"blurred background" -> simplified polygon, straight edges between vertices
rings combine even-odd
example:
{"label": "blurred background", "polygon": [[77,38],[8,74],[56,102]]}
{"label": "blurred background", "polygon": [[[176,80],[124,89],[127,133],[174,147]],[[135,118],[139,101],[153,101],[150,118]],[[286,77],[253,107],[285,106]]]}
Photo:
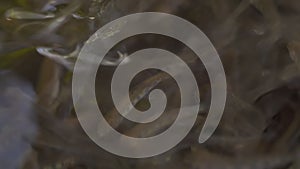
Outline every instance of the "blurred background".
{"label": "blurred background", "polygon": [[[130,168],[221,169],[300,169],[300,17],[300,4],[298,0],[9,0],[0,0],[0,168],[7,169],[124,169]],[[190,49],[180,42],[168,37],[150,34],[134,36],[124,40],[111,49],[99,67],[96,83],[96,93],[99,104],[106,118],[119,132],[136,137],[150,137],[162,132],[173,123],[177,115],[180,102],[180,93],[174,79],[167,74],[157,70],[148,70],[139,73],[132,82],[130,89],[130,99],[137,109],[142,110],[149,108],[148,95],[153,88],[160,88],[165,92],[168,99],[167,107],[163,115],[159,120],[143,125],[134,123],[122,118],[115,109],[110,92],[111,79],[115,69],[123,59],[134,52],[146,48],[163,48],[176,54],[188,64],[196,77],[201,95],[201,102],[199,115],[193,129],[187,137],[173,149],[161,155],[144,159],[131,159],[119,157],[106,152],[91,141],[81,128],[73,108],[72,95],[72,72],[77,57],[82,47],[89,37],[105,24],[120,17],[136,12],[163,12],[179,16],[198,26],[208,37],[216,48],[222,60],[227,77],[228,95],[225,111],[219,127],[212,137],[205,144],[199,144],[197,140],[206,117],[210,104],[210,85],[207,73],[202,63]],[[111,30],[112,34],[118,31],[117,27]]]}

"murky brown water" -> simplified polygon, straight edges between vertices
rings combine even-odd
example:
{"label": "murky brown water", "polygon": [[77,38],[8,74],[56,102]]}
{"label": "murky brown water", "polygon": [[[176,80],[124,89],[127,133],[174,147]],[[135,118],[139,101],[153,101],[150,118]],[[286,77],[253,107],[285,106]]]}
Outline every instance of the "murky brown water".
{"label": "murky brown water", "polygon": [[[10,1],[0,0],[0,7],[0,135],[0,168],[11,169],[21,168],[28,169],[80,169],[146,168],[237,169],[300,169],[299,142],[300,114],[299,110],[300,106],[300,3],[296,0],[140,0],[14,0]],[[146,35],[129,38],[116,45],[108,54],[99,69],[96,92],[98,101],[103,100],[100,105],[110,123],[117,121],[116,129],[131,136],[151,136],[161,132],[173,122],[178,112],[173,108],[179,106],[178,88],[172,78],[156,69],[139,73],[132,82],[131,91],[131,99],[138,109],[145,110],[150,106],[146,96],[151,88],[162,88],[168,97],[168,107],[159,121],[145,125],[139,125],[122,119],[113,107],[109,87],[115,67],[128,55],[138,50],[151,47],[163,48],[173,52],[187,62],[196,76],[200,89],[202,105],[196,124],[190,134],[175,148],[162,155],[140,160],[117,157],[101,149],[90,140],[80,127],[73,109],[71,90],[72,71],[77,56],[85,41],[104,24],[127,14],[148,11],[165,12],[179,16],[198,26],[210,39],[218,51],[226,71],[228,87],[228,98],[223,118],[216,132],[210,140],[203,144],[198,144],[197,139],[208,111],[210,99],[210,86],[206,71],[202,64],[188,48],[173,39],[156,35]]]}

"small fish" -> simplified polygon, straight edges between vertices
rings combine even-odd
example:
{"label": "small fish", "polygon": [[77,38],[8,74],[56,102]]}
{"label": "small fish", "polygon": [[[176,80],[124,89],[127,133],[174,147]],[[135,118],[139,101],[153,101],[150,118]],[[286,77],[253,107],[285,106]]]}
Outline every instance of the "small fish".
{"label": "small fish", "polygon": [[70,0],[51,0],[43,6],[42,11],[55,11],[57,10],[56,6],[70,3]]}
{"label": "small fish", "polygon": [[[132,101],[132,105],[135,105],[143,98],[155,87],[161,82],[171,77],[163,73],[158,73],[158,74],[146,80],[137,86],[130,94],[131,95],[133,99]],[[118,110],[114,108],[114,109],[109,112],[105,117],[110,125],[114,128],[117,128],[122,122],[124,118],[120,116]],[[128,107],[125,113],[129,113],[133,108],[128,106]],[[102,136],[106,135],[108,133],[98,133]],[[125,102],[120,104],[128,103],[127,99],[123,101]],[[97,127],[101,128],[102,127],[101,124]]]}
{"label": "small fish", "polygon": [[54,112],[56,109],[55,104],[54,104],[60,92],[60,79],[62,75],[62,66],[57,64],[56,62],[47,57],[45,57],[42,62],[39,75],[39,79],[37,85],[37,90],[39,101],[38,100],[39,105],[44,107],[49,110],[47,111]]}
{"label": "small fish", "polygon": [[291,59],[294,61],[298,68],[300,68],[300,42],[296,41],[294,41],[290,42],[287,46],[287,48],[288,48]]}
{"label": "small fish", "polygon": [[57,17],[53,19],[47,23],[47,27],[40,31],[38,34],[43,37],[49,35],[49,34],[54,32],[69,19],[69,16],[73,13],[80,7],[81,3],[81,1],[79,0],[75,0],[73,1],[65,7],[62,11],[58,12]]}
{"label": "small fish", "polygon": [[13,8],[6,11],[5,16],[8,20],[16,19],[25,20],[37,20],[46,19],[50,19],[55,17],[55,14],[51,13],[45,14],[36,13],[27,11],[17,8]]}
{"label": "small fish", "polygon": [[89,10],[89,19],[93,20],[97,17],[102,15],[109,4],[110,2],[110,0],[92,0]]}
{"label": "small fish", "polygon": [[81,19],[85,19],[86,17],[80,13],[78,12],[76,12],[72,14],[72,16],[73,18],[81,20]]}
{"label": "small fish", "polygon": [[269,20],[270,22],[275,23],[280,22],[279,11],[278,13],[277,7],[274,1],[272,0],[250,0],[250,3],[263,14],[265,18]]}
{"label": "small fish", "polygon": [[117,51],[118,57],[116,60],[109,60],[108,58],[104,58],[102,62],[101,61],[101,65],[106,66],[116,66],[120,64],[121,62],[121,64],[125,64],[129,62],[129,58],[127,53],[123,53],[119,51]]}
{"label": "small fish", "polygon": [[56,52],[55,51],[54,49],[47,47],[39,47],[36,49],[38,53],[51,59],[55,61],[60,64],[61,64],[70,70],[72,70],[74,66],[74,63],[71,62],[70,59],[76,58],[78,55],[80,51],[80,47],[78,45],[75,50],[72,52],[66,55],[60,54]]}
{"label": "small fish", "polygon": [[[126,135],[137,138],[143,138],[150,137],[157,134],[158,133],[164,129],[172,125],[175,120],[176,120],[178,113],[180,110],[180,109],[175,109],[173,110],[172,110],[164,112],[165,115],[164,115],[155,121],[151,123],[145,124],[138,124],[136,125],[132,128],[125,132]],[[191,118],[193,117],[189,114],[189,109],[194,106],[188,106],[181,108],[182,113],[183,112],[185,112],[184,115],[184,119]],[[204,122],[205,118],[201,117],[199,117],[196,122],[196,125],[205,123]],[[187,125],[188,124],[181,124],[181,127],[183,127]]]}

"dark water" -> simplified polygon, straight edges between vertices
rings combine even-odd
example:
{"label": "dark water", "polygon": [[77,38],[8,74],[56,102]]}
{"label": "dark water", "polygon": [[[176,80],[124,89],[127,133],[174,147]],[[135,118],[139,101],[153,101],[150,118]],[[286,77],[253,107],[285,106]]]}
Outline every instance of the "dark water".
{"label": "dark water", "polygon": [[[79,169],[148,168],[237,169],[300,169],[299,144],[300,110],[300,4],[298,0],[140,0],[17,0],[8,1],[1,0],[0,5],[0,162],[0,168],[11,169],[23,168],[30,169]],[[198,26],[210,39],[218,51],[226,72],[228,87],[228,98],[223,118],[214,136],[207,142],[201,145],[196,142],[208,111],[210,99],[210,86],[207,74],[202,64],[188,48],[173,39],[156,35],[135,36],[121,42],[108,53],[99,69],[96,92],[98,101],[102,99],[101,106],[107,117],[115,111],[108,88],[114,71],[121,59],[138,50],[151,47],[163,48],[173,52],[189,64],[197,79],[202,101],[201,109],[195,126],[189,135],[173,149],[163,154],[152,158],[135,160],[115,156],[101,149],[90,140],[80,127],[73,108],[71,89],[73,67],[80,50],[87,39],[104,24],[127,14],[148,11],[164,12],[179,16]],[[162,72],[150,70],[136,76],[132,82],[131,95],[138,109],[144,110],[149,107],[149,103],[144,97],[149,93],[142,89],[152,89],[155,82],[160,82],[154,87],[163,89],[168,97],[168,104],[171,108],[179,105],[177,86],[172,78],[164,78],[161,82]],[[117,130],[132,136],[147,135],[154,135],[162,131],[173,122],[176,113],[168,107],[158,126],[154,123],[147,126],[140,126],[125,120],[118,126]]]}

